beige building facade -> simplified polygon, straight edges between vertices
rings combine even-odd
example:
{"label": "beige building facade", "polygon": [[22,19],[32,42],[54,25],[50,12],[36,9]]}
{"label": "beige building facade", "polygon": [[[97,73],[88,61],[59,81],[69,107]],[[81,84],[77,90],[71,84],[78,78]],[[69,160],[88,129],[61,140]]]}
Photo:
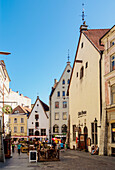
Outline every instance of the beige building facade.
{"label": "beige building facade", "polygon": [[102,97],[103,87],[103,80],[104,82],[103,75],[104,66],[103,62],[102,53],[104,49],[102,45],[99,42],[100,38],[109,30],[107,29],[87,29],[87,25],[84,23],[80,28],[80,35],[77,49],[75,57],[74,63],[70,80],[69,91],[69,103],[70,125],[70,149],[75,148],[82,149],[87,151],[91,151],[91,147],[97,145],[100,149],[101,145],[100,140],[101,130],[101,124],[103,111],[103,107],[105,102],[104,96],[106,92],[104,92]]}
{"label": "beige building facade", "polygon": [[113,26],[101,39],[101,41],[104,45],[104,60],[105,70],[104,74],[105,82],[105,99],[106,103],[105,108],[105,119],[106,123],[105,130],[106,132],[105,137],[106,135],[105,142],[105,146],[107,155],[115,155],[115,26]]}

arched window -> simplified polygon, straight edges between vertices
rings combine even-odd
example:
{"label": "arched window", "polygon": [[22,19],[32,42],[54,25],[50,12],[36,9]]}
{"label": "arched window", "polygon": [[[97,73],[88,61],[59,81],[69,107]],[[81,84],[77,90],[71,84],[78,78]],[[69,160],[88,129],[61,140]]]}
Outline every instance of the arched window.
{"label": "arched window", "polygon": [[39,136],[39,131],[36,131],[35,134],[35,136]]}
{"label": "arched window", "polygon": [[62,84],[64,85],[65,84],[65,80],[63,78]]}
{"label": "arched window", "polygon": [[71,83],[70,82],[69,78],[67,81],[67,84]]}
{"label": "arched window", "polygon": [[53,133],[59,133],[59,127],[56,123],[53,127]]}
{"label": "arched window", "polygon": [[63,127],[60,129],[62,129],[62,133],[66,133],[67,131],[67,126],[65,124],[61,126]]}

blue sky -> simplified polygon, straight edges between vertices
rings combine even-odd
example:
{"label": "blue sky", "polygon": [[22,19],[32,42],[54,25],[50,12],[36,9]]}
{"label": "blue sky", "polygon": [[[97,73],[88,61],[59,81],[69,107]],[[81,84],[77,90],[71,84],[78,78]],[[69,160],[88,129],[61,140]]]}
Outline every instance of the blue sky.
{"label": "blue sky", "polygon": [[0,51],[4,51],[11,52],[11,55],[7,56],[0,56],[0,59],[4,59],[6,64],[9,75],[11,79],[10,88],[15,91],[18,91],[26,96],[30,97],[34,103],[38,94],[41,100],[48,104],[49,102],[49,95],[54,82],[55,78],[59,79],[66,65],[68,53],[68,48],[70,52],[70,56],[71,66],[73,66],[73,63],[77,46],[79,35],[79,28],[82,23],[81,15],[82,11],[82,3],[84,3],[85,12],[86,16],[85,19],[89,29],[106,28],[111,28],[115,23],[115,13],[114,15],[115,0],[98,0],[94,1],[90,0],[0,0]]}

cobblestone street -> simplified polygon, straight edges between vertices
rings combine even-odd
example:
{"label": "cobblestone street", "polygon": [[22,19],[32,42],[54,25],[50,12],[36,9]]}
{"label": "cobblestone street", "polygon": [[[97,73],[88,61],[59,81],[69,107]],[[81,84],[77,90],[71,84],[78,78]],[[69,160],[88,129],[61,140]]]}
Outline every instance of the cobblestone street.
{"label": "cobblestone street", "polygon": [[103,156],[94,155],[90,155],[90,153],[83,152],[72,150],[68,150],[64,152],[61,152],[60,157],[60,161],[50,162],[45,162],[29,163],[29,160],[27,154],[21,153],[20,157],[18,154],[19,153],[14,153],[12,158],[8,159],[6,159],[5,163],[1,163],[0,161],[0,169],[3,170],[7,169],[8,170],[29,170],[45,169],[49,170],[50,169],[54,169],[75,170],[75,169],[80,170],[85,170],[83,169],[90,170],[94,169],[103,170],[114,170],[115,168],[115,157]]}

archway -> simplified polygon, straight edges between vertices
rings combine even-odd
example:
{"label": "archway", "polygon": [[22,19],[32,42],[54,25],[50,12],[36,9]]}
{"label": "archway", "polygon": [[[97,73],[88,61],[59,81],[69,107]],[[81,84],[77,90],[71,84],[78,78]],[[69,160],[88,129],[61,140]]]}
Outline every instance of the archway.
{"label": "archway", "polygon": [[84,128],[84,138],[85,146],[85,150],[88,151],[87,140],[88,134],[88,130],[86,126]]}
{"label": "archway", "polygon": [[39,136],[39,131],[36,131],[35,134],[35,136]]}

